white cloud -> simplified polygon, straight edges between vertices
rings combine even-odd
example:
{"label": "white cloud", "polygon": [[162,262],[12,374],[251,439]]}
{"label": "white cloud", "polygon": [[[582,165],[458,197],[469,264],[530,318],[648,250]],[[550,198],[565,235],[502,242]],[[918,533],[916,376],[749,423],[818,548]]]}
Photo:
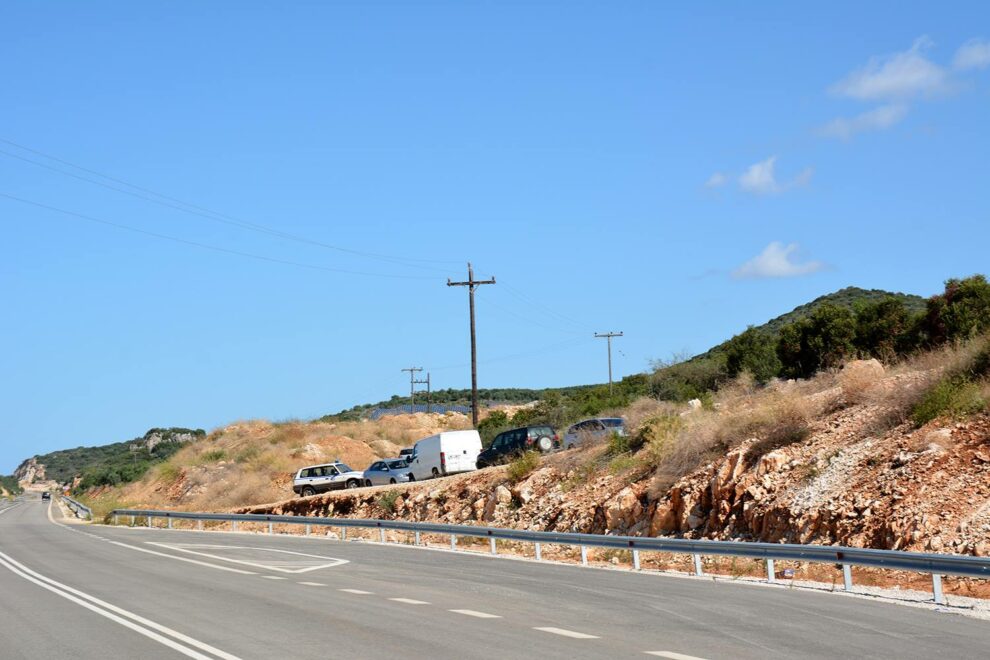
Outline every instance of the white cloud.
{"label": "white cloud", "polygon": [[838,138],[846,140],[851,138],[854,134],[874,130],[885,130],[902,120],[908,112],[908,106],[904,104],[886,104],[878,107],[851,118],[840,117],[832,120],[819,129],[819,133],[825,136]]}
{"label": "white cloud", "polygon": [[795,260],[796,252],[800,249],[796,243],[785,245],[777,240],[769,244],[760,254],[743,264],[732,273],[733,278],[739,279],[782,278],[802,276],[823,270],[826,266],[820,261],[808,261],[801,263]]}
{"label": "white cloud", "polygon": [[990,41],[978,39],[971,39],[961,46],[956,53],[953,62],[953,68],[957,70],[982,69],[990,66]]}
{"label": "white cloud", "polygon": [[932,62],[923,54],[934,44],[927,36],[917,38],[909,50],[878,57],[871,58],[867,64],[833,85],[831,89],[832,93],[862,100],[902,100],[919,96],[929,96],[949,90],[950,85],[949,76],[946,70]]}
{"label": "white cloud", "polygon": [[725,174],[720,172],[716,172],[711,175],[711,177],[706,181],[705,186],[707,188],[716,188],[720,187],[724,185],[728,182],[728,176]]}
{"label": "white cloud", "polygon": [[777,156],[771,156],[765,160],[750,165],[740,177],[738,181],[741,190],[755,194],[773,194],[782,192],[787,189],[808,184],[813,176],[813,168],[807,168],[797,175],[792,181],[785,183],[778,181],[775,171]]}

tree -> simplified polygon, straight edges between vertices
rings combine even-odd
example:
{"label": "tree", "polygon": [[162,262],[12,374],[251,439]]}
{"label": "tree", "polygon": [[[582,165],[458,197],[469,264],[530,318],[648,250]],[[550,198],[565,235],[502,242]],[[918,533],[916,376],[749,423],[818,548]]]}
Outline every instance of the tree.
{"label": "tree", "polygon": [[888,362],[909,349],[911,343],[907,338],[912,326],[912,319],[903,301],[892,296],[878,301],[869,302],[856,308],[856,320],[855,345],[862,355],[876,358]]}
{"label": "tree", "polygon": [[951,279],[946,281],[944,293],[928,299],[924,328],[928,344],[934,346],[948,341],[965,340],[990,331],[990,284],[983,275],[976,275],[963,279]]}
{"label": "tree", "polygon": [[762,384],[779,375],[782,365],[775,349],[775,342],[769,334],[750,325],[744,332],[732,338],[728,343],[726,350],[726,367],[729,377],[735,377],[744,371],[751,374],[758,382]]}
{"label": "tree", "polygon": [[811,377],[820,370],[838,367],[854,350],[854,341],[856,334],[855,318],[849,309],[831,304],[823,304],[814,310],[808,318],[800,320],[782,328],[777,345],[777,354],[782,364],[781,374],[789,377],[802,378]]}

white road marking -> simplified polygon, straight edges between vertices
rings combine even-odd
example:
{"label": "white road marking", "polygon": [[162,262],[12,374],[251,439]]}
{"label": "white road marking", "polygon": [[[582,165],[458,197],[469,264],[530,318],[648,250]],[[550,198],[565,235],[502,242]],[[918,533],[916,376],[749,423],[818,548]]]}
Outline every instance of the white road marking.
{"label": "white road marking", "polygon": [[22,505],[24,503],[22,502],[18,502],[14,504],[1,510],[0,511],[0,515],[1,515],[12,509],[17,508],[17,507]]}
{"label": "white road marking", "polygon": [[461,614],[478,618],[488,619],[493,618],[502,618],[501,616],[472,610],[462,609],[451,609],[450,612]]}
{"label": "white road marking", "polygon": [[0,565],[17,575],[49,591],[179,652],[186,656],[203,660],[214,660],[210,656],[197,652],[196,648],[226,660],[239,660],[238,657],[187,636],[174,630],[106,602],[35,572],[0,551]]}
{"label": "white road marking", "polygon": [[563,636],[578,639],[600,639],[596,636],[587,634],[554,627],[535,627],[534,630],[536,630]]}
{"label": "white road marking", "polygon": [[[202,556],[223,561],[282,572],[296,574],[308,572],[324,568],[330,568],[344,564],[350,563],[346,560],[273,548],[199,544],[171,544],[151,542],[145,542],[148,544],[190,554]],[[190,548],[212,549],[251,550],[284,554],[323,560],[321,564],[295,569],[282,567],[293,563],[273,561],[269,562],[239,560]]]}
{"label": "white road marking", "polygon": [[667,651],[646,651],[645,654],[650,655],[667,658],[674,660],[704,660],[703,658]]}
{"label": "white road marking", "polygon": [[390,601],[413,605],[429,605],[430,603],[424,601],[412,599],[404,598],[389,598]]}
{"label": "white road marking", "polygon": [[339,591],[352,594],[361,595],[372,595],[372,592],[365,591],[357,589],[351,589],[343,588],[337,590]]}
{"label": "white road marking", "polygon": [[280,576],[261,575],[263,576],[260,576],[264,579],[277,580],[286,580],[287,578]]}
{"label": "white road marking", "polygon": [[98,536],[94,538],[99,538],[115,545],[150,554],[165,557],[198,565],[205,566],[225,571],[246,575],[258,575],[254,572],[215,564],[184,557],[177,556],[172,554],[160,552],[132,545],[117,541],[111,541]]}
{"label": "white road marking", "polygon": [[327,585],[323,583],[314,582],[302,581],[301,582],[297,582],[297,584],[309,586],[319,587],[323,587]]}

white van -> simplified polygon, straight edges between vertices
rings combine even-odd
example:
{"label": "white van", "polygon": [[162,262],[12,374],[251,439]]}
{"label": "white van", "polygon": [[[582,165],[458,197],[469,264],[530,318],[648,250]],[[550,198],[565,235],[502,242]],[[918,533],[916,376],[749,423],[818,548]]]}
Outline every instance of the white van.
{"label": "white van", "polygon": [[422,439],[415,443],[409,463],[410,472],[416,481],[475,470],[477,458],[482,448],[481,438],[477,430],[464,430],[462,431],[447,431]]}

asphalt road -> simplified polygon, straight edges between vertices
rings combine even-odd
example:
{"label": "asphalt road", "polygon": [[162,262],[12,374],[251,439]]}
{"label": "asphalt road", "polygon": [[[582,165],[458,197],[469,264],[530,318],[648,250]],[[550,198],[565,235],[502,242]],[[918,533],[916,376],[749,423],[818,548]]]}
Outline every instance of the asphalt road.
{"label": "asphalt road", "polygon": [[416,548],[298,537],[121,528],[64,524],[56,506],[30,499],[0,511],[0,653],[3,658],[253,658],[523,658],[684,657],[707,658],[847,657],[866,658],[985,658],[990,648],[990,623],[965,617],[827,594],[510,560]]}

